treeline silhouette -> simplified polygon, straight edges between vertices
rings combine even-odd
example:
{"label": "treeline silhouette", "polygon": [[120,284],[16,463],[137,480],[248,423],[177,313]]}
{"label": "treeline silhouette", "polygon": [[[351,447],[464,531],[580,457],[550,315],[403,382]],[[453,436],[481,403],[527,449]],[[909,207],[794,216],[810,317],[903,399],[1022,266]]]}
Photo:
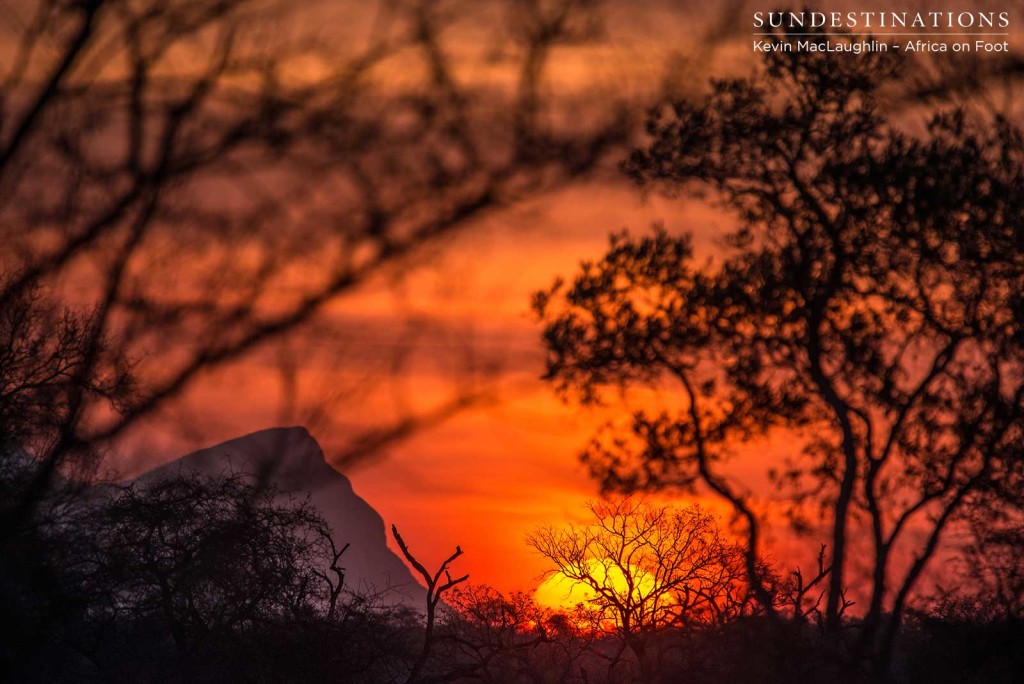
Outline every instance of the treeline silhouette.
{"label": "treeline silhouette", "polygon": [[[183,471],[127,485],[99,485],[47,502],[47,514],[1,540],[0,601],[7,633],[0,650],[5,680],[21,682],[676,682],[802,682],[871,680],[836,655],[820,609],[824,548],[815,579],[761,563],[773,602],[770,614],[745,583],[742,549],[725,537],[714,518],[696,508],[672,509],[622,497],[591,506],[591,520],[563,531],[540,529],[529,542],[554,561],[551,567],[590,591],[567,593],[565,609],[541,606],[527,593],[506,594],[452,576],[461,548],[434,572],[420,565],[396,530],[398,545],[431,586],[426,605],[416,610],[387,592],[355,591],[343,583],[346,547],[305,498],[280,492],[250,475]],[[1009,682],[1022,671],[1024,655],[1015,646],[1024,635],[1019,592],[1010,605],[1004,596],[956,593],[903,621],[891,676],[898,682]],[[6,458],[1,482],[5,503],[30,472]],[[863,621],[848,617],[842,642],[853,645]]]}

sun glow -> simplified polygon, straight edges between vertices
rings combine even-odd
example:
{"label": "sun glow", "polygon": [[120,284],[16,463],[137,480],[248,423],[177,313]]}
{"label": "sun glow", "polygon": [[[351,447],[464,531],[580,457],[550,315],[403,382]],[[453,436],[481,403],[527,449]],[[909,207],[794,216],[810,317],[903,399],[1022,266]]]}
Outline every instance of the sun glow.
{"label": "sun glow", "polygon": [[555,609],[572,608],[580,604],[588,604],[598,596],[598,588],[605,592],[610,592],[619,597],[632,599],[629,603],[642,603],[657,587],[655,578],[639,569],[631,568],[633,587],[630,591],[630,583],[622,569],[613,564],[607,565],[596,559],[588,561],[587,573],[592,581],[577,580],[560,571],[552,574],[536,589],[535,598],[540,605]]}

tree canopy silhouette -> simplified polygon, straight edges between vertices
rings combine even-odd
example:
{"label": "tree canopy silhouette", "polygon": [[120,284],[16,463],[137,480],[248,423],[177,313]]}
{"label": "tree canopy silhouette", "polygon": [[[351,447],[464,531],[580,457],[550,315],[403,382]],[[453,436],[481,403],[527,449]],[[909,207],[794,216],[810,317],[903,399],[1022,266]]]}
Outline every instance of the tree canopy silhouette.
{"label": "tree canopy silhouette", "polygon": [[777,53],[754,77],[713,83],[710,95],[660,106],[648,119],[648,141],[631,155],[624,168],[640,185],[678,195],[702,197],[725,209],[735,220],[718,259],[698,260],[688,235],[614,236],[604,258],[585,264],[574,278],[536,296],[535,307],[545,323],[548,376],[559,390],[598,402],[606,388],[627,388],[669,379],[678,385],[678,411],[638,411],[627,429],[596,438],[583,457],[606,487],[630,490],[705,485],[732,504],[748,526],[748,568],[755,583],[760,521],[747,493],[730,478],[722,463],[751,439],[781,430],[796,445],[786,463],[763,463],[796,502],[816,501],[828,515],[831,564],[825,616],[829,628],[839,628],[853,543],[865,543],[867,603],[860,647],[884,664],[905,607],[948,527],[989,496],[1019,506],[1024,438],[1024,253],[1024,137],[1012,121],[959,109],[936,114],[922,128],[891,120],[875,102],[898,68],[898,61],[883,53],[852,60],[820,53]]}
{"label": "tree canopy silhouette", "polygon": [[96,530],[97,589],[105,590],[110,610],[121,619],[138,620],[155,617],[182,652],[204,648],[203,642],[263,628],[269,624],[296,619],[305,614],[330,614],[338,598],[323,569],[337,565],[329,526],[307,500],[279,501],[276,489],[247,481],[241,473],[227,473],[214,477],[187,472],[170,478],[123,487],[92,515]]}
{"label": "tree canopy silhouette", "polygon": [[714,517],[695,506],[686,508],[663,507],[628,497],[590,503],[591,519],[582,525],[540,528],[528,537],[527,543],[553,564],[552,574],[567,592],[577,591],[577,598],[594,612],[594,622],[618,638],[636,657],[642,672],[646,670],[646,650],[653,635],[666,628],[722,623],[740,616],[751,604],[744,570],[742,549],[722,536]]}

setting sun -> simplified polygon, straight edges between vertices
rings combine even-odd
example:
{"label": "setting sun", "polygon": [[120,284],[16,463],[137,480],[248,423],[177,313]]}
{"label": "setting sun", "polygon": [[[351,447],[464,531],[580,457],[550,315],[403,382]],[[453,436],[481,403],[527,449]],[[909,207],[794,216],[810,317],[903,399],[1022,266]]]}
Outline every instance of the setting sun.
{"label": "setting sun", "polygon": [[630,589],[630,582],[621,568],[613,564],[595,559],[589,562],[587,574],[593,581],[574,580],[560,571],[551,574],[537,589],[535,595],[537,600],[541,605],[558,609],[571,608],[581,603],[588,604],[599,595],[595,586],[606,592],[636,603],[641,603],[652,594],[656,587],[656,579],[636,568],[630,568],[630,574],[633,585]]}

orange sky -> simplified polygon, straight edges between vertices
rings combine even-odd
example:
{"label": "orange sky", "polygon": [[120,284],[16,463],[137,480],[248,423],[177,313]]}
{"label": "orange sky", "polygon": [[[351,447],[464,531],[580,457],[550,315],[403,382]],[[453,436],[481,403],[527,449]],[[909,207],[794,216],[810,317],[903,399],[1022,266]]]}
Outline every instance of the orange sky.
{"label": "orange sky", "polygon": [[[427,565],[435,565],[459,543],[466,553],[458,562],[474,582],[490,584],[504,591],[535,588],[547,566],[523,543],[526,534],[539,525],[582,519],[585,501],[597,492],[576,456],[604,416],[562,404],[539,378],[544,369],[539,327],[529,312],[530,293],[548,286],[556,275],[573,276],[581,259],[601,256],[609,233],[625,227],[640,233],[656,220],[663,220],[670,231],[694,231],[698,254],[712,254],[717,237],[729,228],[729,219],[703,206],[641,197],[625,184],[595,183],[575,187],[487,217],[400,285],[380,283],[340,302],[328,314],[353,332],[336,350],[320,342],[314,350],[302,350],[297,370],[302,403],[326,406],[327,419],[309,420],[309,413],[282,414],[282,387],[272,352],[216,374],[194,390],[174,423],[195,426],[195,435],[167,434],[155,458],[166,459],[187,449],[286,422],[305,422],[331,460],[347,436],[405,408],[425,408],[450,395],[467,348],[481,359],[499,359],[500,369],[494,382],[502,401],[467,410],[389,450],[381,457],[347,470],[357,492],[399,529]],[[641,91],[653,85],[667,56],[683,45],[692,25],[673,3],[649,1],[640,6],[612,2],[614,38],[594,52],[564,52],[559,78],[621,85]],[[387,361],[400,349],[408,319],[422,318],[445,323],[450,329],[415,338],[411,363],[398,374],[390,373]],[[762,493],[767,489],[763,473],[741,462],[734,470],[742,483]],[[780,455],[788,445],[779,442],[757,446],[760,457]],[[816,553],[816,540],[800,544],[805,564]]]}
{"label": "orange sky", "polygon": [[[174,410],[162,434],[146,433],[146,458],[130,467],[134,471],[191,449],[284,422],[304,424],[321,443],[330,461],[348,436],[403,412],[431,407],[451,395],[461,375],[467,348],[485,362],[499,361],[497,376],[484,381],[502,397],[498,402],[466,410],[366,463],[346,469],[357,492],[395,525],[428,565],[438,563],[458,544],[467,552],[459,562],[475,581],[506,590],[531,590],[547,567],[524,543],[524,536],[538,525],[579,518],[597,490],[576,457],[603,417],[562,404],[539,378],[544,369],[539,327],[529,311],[530,295],[560,275],[572,276],[581,259],[601,256],[609,233],[626,227],[643,232],[654,220],[665,220],[671,228],[694,230],[706,249],[722,230],[721,219],[707,212],[656,199],[645,200],[623,181],[615,185],[597,181],[496,213],[478,222],[401,284],[383,282],[333,304],[327,315],[347,331],[344,343],[295,341],[300,404],[322,406],[328,415],[317,419],[302,409],[283,416],[284,399],[276,354],[270,350],[206,378]],[[608,34],[595,45],[557,50],[550,84],[560,92],[574,88],[615,88],[619,94],[649,93],[660,85],[669,55],[686,51],[690,36],[705,22],[707,12],[692,13],[685,4],[646,0],[633,4],[608,3]],[[460,77],[487,83],[502,76],[487,59],[500,29],[477,30],[475,23],[489,20],[484,4],[475,4],[476,18],[445,35],[447,49],[465,64]],[[356,44],[366,27],[365,4],[326,0],[310,4],[310,12],[323,13],[321,33],[333,41]],[[413,361],[396,375],[388,363],[408,342]],[[411,319],[430,319],[428,332],[414,338],[403,332]]]}
{"label": "orange sky", "polygon": [[[333,424],[307,424],[331,460],[352,429],[377,423],[381,415],[391,415],[402,402],[414,408],[428,407],[452,392],[451,366],[444,361],[444,340],[427,340],[418,353],[422,360],[396,382],[384,368],[372,371],[350,361],[363,354],[387,357],[402,334],[392,328],[415,311],[449,321],[483,357],[499,358],[502,370],[493,381],[501,400],[469,409],[391,449],[379,458],[346,470],[357,492],[379,511],[388,523],[395,523],[428,565],[440,562],[458,543],[466,552],[459,562],[475,581],[506,590],[532,590],[548,566],[523,542],[526,534],[541,525],[584,520],[584,503],[598,492],[576,455],[603,420],[629,414],[622,405],[600,412],[562,403],[540,378],[544,368],[539,326],[528,309],[531,292],[549,285],[556,275],[572,276],[582,259],[602,256],[609,232],[627,227],[640,233],[655,220],[664,220],[669,229],[694,231],[698,250],[709,255],[729,220],[703,206],[642,197],[629,187],[591,183],[494,216],[417,273],[399,290],[383,285],[346,300],[335,314],[360,326],[354,342],[338,348],[349,361],[331,365],[329,354],[305,356],[305,400],[315,404],[333,388],[368,382],[379,389],[368,396],[339,402]],[[268,356],[222,372],[194,392],[183,423],[202,427],[196,446],[280,423],[282,394],[273,356]],[[767,483],[761,470],[737,465],[741,483],[762,491]],[[712,509],[726,512],[718,502],[711,501]],[[774,452],[780,445],[759,445]]]}

